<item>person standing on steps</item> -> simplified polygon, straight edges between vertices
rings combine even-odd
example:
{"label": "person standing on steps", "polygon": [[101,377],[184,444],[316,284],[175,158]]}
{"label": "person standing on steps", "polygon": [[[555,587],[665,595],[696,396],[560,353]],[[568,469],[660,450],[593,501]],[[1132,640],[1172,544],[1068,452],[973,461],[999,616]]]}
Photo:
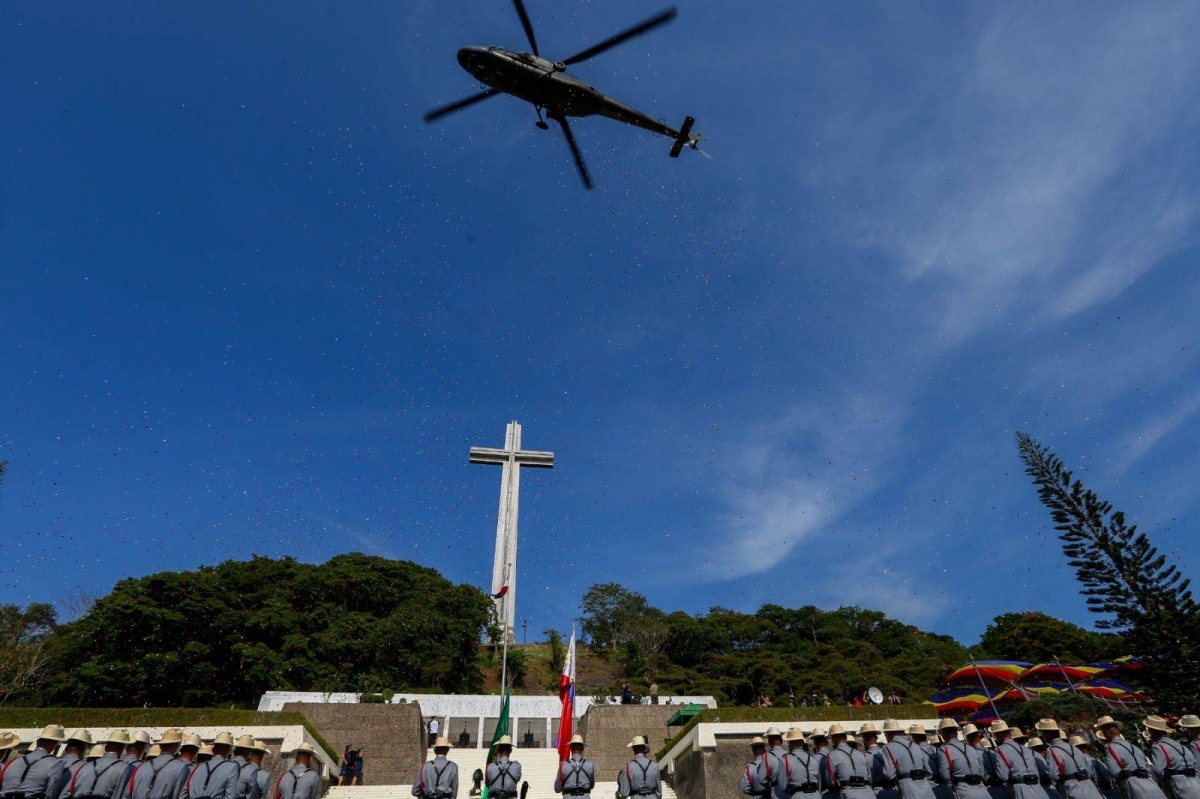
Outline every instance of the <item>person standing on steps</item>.
{"label": "person standing on steps", "polygon": [[422,799],[457,799],[458,791],[458,769],[456,764],[447,758],[451,745],[447,737],[439,737],[433,742],[434,758],[422,765],[417,779],[412,788],[412,796]]}
{"label": "person standing on steps", "polygon": [[618,774],[617,781],[618,785],[617,792],[619,796],[628,797],[634,796],[662,798],[661,778],[657,764],[648,755],[648,743],[643,735],[634,737],[627,747],[632,750],[634,756]]}
{"label": "person standing on steps", "polygon": [[594,763],[584,757],[585,744],[582,736],[574,735],[570,742],[570,758],[560,762],[553,788],[555,792],[566,796],[590,799],[590,794],[595,785]]}

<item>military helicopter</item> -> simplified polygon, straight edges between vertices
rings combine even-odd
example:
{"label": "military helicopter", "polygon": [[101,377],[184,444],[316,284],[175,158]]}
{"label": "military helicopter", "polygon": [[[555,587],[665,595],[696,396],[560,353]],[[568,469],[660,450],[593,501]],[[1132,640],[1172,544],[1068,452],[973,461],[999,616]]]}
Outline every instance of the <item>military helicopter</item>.
{"label": "military helicopter", "polygon": [[458,50],[458,64],[490,89],[435,109],[424,115],[426,124],[500,94],[508,94],[533,104],[538,116],[537,127],[543,130],[549,129],[546,118],[559,123],[584,184],[590,190],[594,185],[568,121],[569,116],[582,117],[597,114],[672,138],[674,142],[669,153],[672,158],[677,157],[685,145],[698,150],[699,135],[690,133],[695,120],[688,115],[681,128],[677,130],[605,95],[597,89],[566,73],[567,66],[580,63],[672,20],[677,14],[676,8],[672,7],[616,35],[561,61],[552,62],[540,56],[532,24],[522,0],[512,0],[533,52],[515,52],[496,46],[469,46]]}

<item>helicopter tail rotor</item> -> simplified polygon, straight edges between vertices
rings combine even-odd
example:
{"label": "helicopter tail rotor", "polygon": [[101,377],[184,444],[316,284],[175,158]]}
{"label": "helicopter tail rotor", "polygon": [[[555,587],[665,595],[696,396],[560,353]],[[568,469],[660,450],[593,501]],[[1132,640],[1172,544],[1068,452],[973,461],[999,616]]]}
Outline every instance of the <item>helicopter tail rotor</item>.
{"label": "helicopter tail rotor", "polygon": [[681,127],[669,152],[669,156],[676,159],[680,154],[682,148],[686,145],[698,151],[698,143],[701,138],[698,134],[690,134],[695,121],[693,117],[688,116]]}

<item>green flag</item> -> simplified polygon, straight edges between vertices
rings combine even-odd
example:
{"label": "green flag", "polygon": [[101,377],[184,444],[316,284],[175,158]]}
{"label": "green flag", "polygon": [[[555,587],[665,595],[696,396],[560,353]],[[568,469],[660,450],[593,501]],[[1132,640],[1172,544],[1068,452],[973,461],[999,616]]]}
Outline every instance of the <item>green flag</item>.
{"label": "green flag", "polygon": [[[496,757],[495,753],[497,744],[500,738],[508,734],[509,720],[510,689],[506,689],[503,698],[498,722],[489,749],[486,761],[489,765],[495,761]],[[490,790],[486,784],[486,765],[484,772],[485,782],[482,792],[481,799],[489,799]]]}

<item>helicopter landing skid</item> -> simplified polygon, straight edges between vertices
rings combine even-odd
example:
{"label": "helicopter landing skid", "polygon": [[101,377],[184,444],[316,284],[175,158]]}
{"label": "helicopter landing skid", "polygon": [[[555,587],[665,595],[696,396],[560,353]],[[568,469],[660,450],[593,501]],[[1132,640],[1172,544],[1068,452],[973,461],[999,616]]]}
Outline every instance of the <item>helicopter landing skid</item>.
{"label": "helicopter landing skid", "polygon": [[548,130],[549,126],[543,118],[543,108],[540,106],[534,106],[539,120],[535,124],[540,130]]}

